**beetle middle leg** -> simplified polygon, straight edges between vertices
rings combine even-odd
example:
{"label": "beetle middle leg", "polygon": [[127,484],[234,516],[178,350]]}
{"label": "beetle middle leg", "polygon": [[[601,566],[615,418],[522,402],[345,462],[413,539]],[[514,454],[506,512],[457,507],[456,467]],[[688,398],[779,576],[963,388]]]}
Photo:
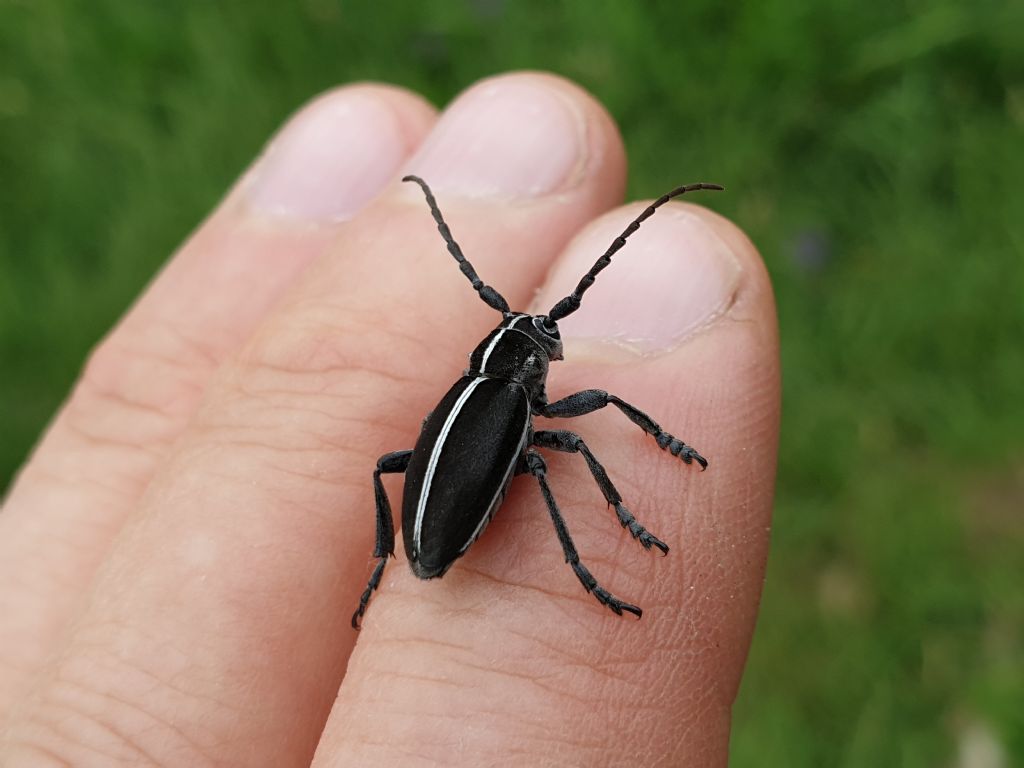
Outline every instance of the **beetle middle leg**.
{"label": "beetle middle leg", "polygon": [[584,415],[603,408],[609,405],[613,405],[648,434],[654,437],[659,447],[678,457],[688,465],[695,461],[701,466],[702,470],[707,468],[708,462],[695,449],[663,430],[650,416],[616,396],[602,390],[592,389],[573,394],[538,409],[538,413],[549,418],[570,418]]}
{"label": "beetle middle leg", "polygon": [[609,505],[613,506],[620,523],[646,549],[657,548],[664,554],[668,553],[669,547],[640,524],[623,504],[621,496],[609,478],[606,471],[579,435],[571,431],[559,430],[542,430],[534,433],[533,445],[563,452],[582,454],[593,477]]}
{"label": "beetle middle leg", "polygon": [[406,472],[413,450],[404,450],[386,454],[379,458],[373,476],[376,512],[376,542],[373,556],[379,560],[360,599],[358,608],[352,616],[352,627],[358,630],[360,621],[364,614],[372,594],[378,587],[388,558],[394,554],[395,540],[394,525],[390,503],[381,480],[381,474],[402,473]]}
{"label": "beetle middle leg", "polygon": [[539,453],[530,450],[524,458],[526,471],[533,475],[538,481],[566,559],[585,589],[593,594],[597,600],[618,615],[628,612],[640,617],[643,611],[638,607],[620,600],[601,587],[589,571],[580,561],[577,551],[546,479],[546,463]]}

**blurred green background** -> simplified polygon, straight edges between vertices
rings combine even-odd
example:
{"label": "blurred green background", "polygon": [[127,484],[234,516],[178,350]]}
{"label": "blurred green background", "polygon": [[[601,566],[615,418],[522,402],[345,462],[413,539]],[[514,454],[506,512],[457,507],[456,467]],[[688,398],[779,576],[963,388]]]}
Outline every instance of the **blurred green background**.
{"label": "blurred green background", "polygon": [[319,90],[356,78],[395,81],[442,103],[481,76],[513,68],[549,69],[575,79],[601,99],[619,121],[631,159],[630,196],[652,196],[684,180],[724,182],[729,194],[703,200],[740,222],[763,252],[777,289],[783,343],[784,415],[773,544],[762,614],[736,711],[732,763],[737,766],[1000,766],[1024,763],[1024,71],[1024,2],[874,2],[564,2],[342,3],[314,0],[292,4],[0,1],[0,485],[4,487],[74,378],[85,354],[290,112]]}

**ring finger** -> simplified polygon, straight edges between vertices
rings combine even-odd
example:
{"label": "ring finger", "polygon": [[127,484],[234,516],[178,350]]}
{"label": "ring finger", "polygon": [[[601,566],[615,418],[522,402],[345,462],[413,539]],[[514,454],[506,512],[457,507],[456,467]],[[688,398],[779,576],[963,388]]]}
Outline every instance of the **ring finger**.
{"label": "ring finger", "polygon": [[0,516],[0,695],[0,717],[17,698],[22,684],[52,651],[76,602],[150,479],[193,414],[208,381],[221,361],[238,347],[294,278],[336,238],[344,222],[382,190],[433,124],[434,112],[420,97],[388,86],[362,85],[338,89],[317,99],[293,118],[225,200],[172,259],[131,310],[92,355],[80,381],[21,474]]}

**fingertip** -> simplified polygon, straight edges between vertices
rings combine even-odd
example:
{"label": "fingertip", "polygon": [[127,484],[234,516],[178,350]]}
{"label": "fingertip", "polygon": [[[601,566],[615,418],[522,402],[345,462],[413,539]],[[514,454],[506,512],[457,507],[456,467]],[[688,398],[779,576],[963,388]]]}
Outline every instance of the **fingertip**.
{"label": "fingertip", "polygon": [[277,136],[298,120],[316,111],[352,101],[361,100],[365,103],[372,102],[390,111],[393,119],[408,152],[415,151],[436,123],[440,111],[423,96],[406,88],[387,83],[371,81],[361,81],[332,87],[314,96],[294,111],[266,145],[271,146]]}
{"label": "fingertip", "polygon": [[418,147],[436,119],[435,109],[420,96],[394,86],[372,83],[360,83],[336,88],[319,95],[298,110],[274,136],[240,185],[245,208],[250,215],[313,221],[342,221],[350,218],[385,188],[403,163]]}
{"label": "fingertip", "polygon": [[555,90],[583,114],[586,131],[587,152],[590,159],[587,177],[601,184],[595,185],[595,193],[604,201],[601,210],[620,203],[624,194],[628,164],[625,146],[616,120],[600,100],[596,96],[577,82],[555,73],[537,70],[524,70],[506,75],[527,82],[533,82]]}
{"label": "fingertip", "polygon": [[436,127],[406,167],[448,198],[515,201],[522,203],[543,199],[545,205],[552,205],[552,198],[581,192],[593,198],[598,211],[619,202],[625,182],[625,153],[617,127],[603,106],[579,86],[559,76],[537,72],[513,72],[481,80],[459,94],[445,110]]}
{"label": "fingertip", "polygon": [[691,214],[699,218],[704,224],[725,246],[739,267],[739,276],[728,312],[733,318],[758,319],[774,331],[775,309],[774,296],[769,274],[761,254],[748,235],[735,223],[724,215],[703,206],[692,203],[680,203],[687,207]]}
{"label": "fingertip", "polygon": [[[727,219],[697,204],[672,202],[665,205],[633,232],[586,294],[578,311],[561,322],[563,339],[604,342],[645,356],[669,352],[727,315],[775,317],[768,275],[757,251],[743,232]],[[643,213],[647,203],[636,203],[616,209],[590,223],[575,238],[555,264],[533,304],[538,312],[571,292],[576,283],[619,236]]]}

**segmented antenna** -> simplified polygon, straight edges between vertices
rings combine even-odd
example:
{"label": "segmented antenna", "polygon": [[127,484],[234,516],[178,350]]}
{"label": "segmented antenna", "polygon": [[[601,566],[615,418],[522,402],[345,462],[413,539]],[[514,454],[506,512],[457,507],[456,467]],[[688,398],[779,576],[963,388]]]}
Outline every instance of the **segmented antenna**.
{"label": "segmented antenna", "polygon": [[557,302],[547,315],[552,321],[556,322],[579,309],[583,294],[594,282],[598,274],[610,264],[612,256],[623,247],[628,237],[638,230],[641,224],[661,206],[673,198],[696,190],[724,190],[720,184],[697,183],[678,187],[659,198],[649,206],[616,238],[608,249],[596,262],[589,272],[584,276],[570,295]]}
{"label": "segmented antenna", "polygon": [[445,242],[448,250],[458,263],[462,272],[470,281],[473,287],[478,293],[483,301],[493,308],[503,313],[509,312],[509,306],[506,300],[492,287],[483,283],[455,240],[438,207],[434,196],[426,182],[418,176],[408,175],[402,178],[402,182],[413,182],[419,185],[423,191],[433,217],[437,224],[437,228]]}

